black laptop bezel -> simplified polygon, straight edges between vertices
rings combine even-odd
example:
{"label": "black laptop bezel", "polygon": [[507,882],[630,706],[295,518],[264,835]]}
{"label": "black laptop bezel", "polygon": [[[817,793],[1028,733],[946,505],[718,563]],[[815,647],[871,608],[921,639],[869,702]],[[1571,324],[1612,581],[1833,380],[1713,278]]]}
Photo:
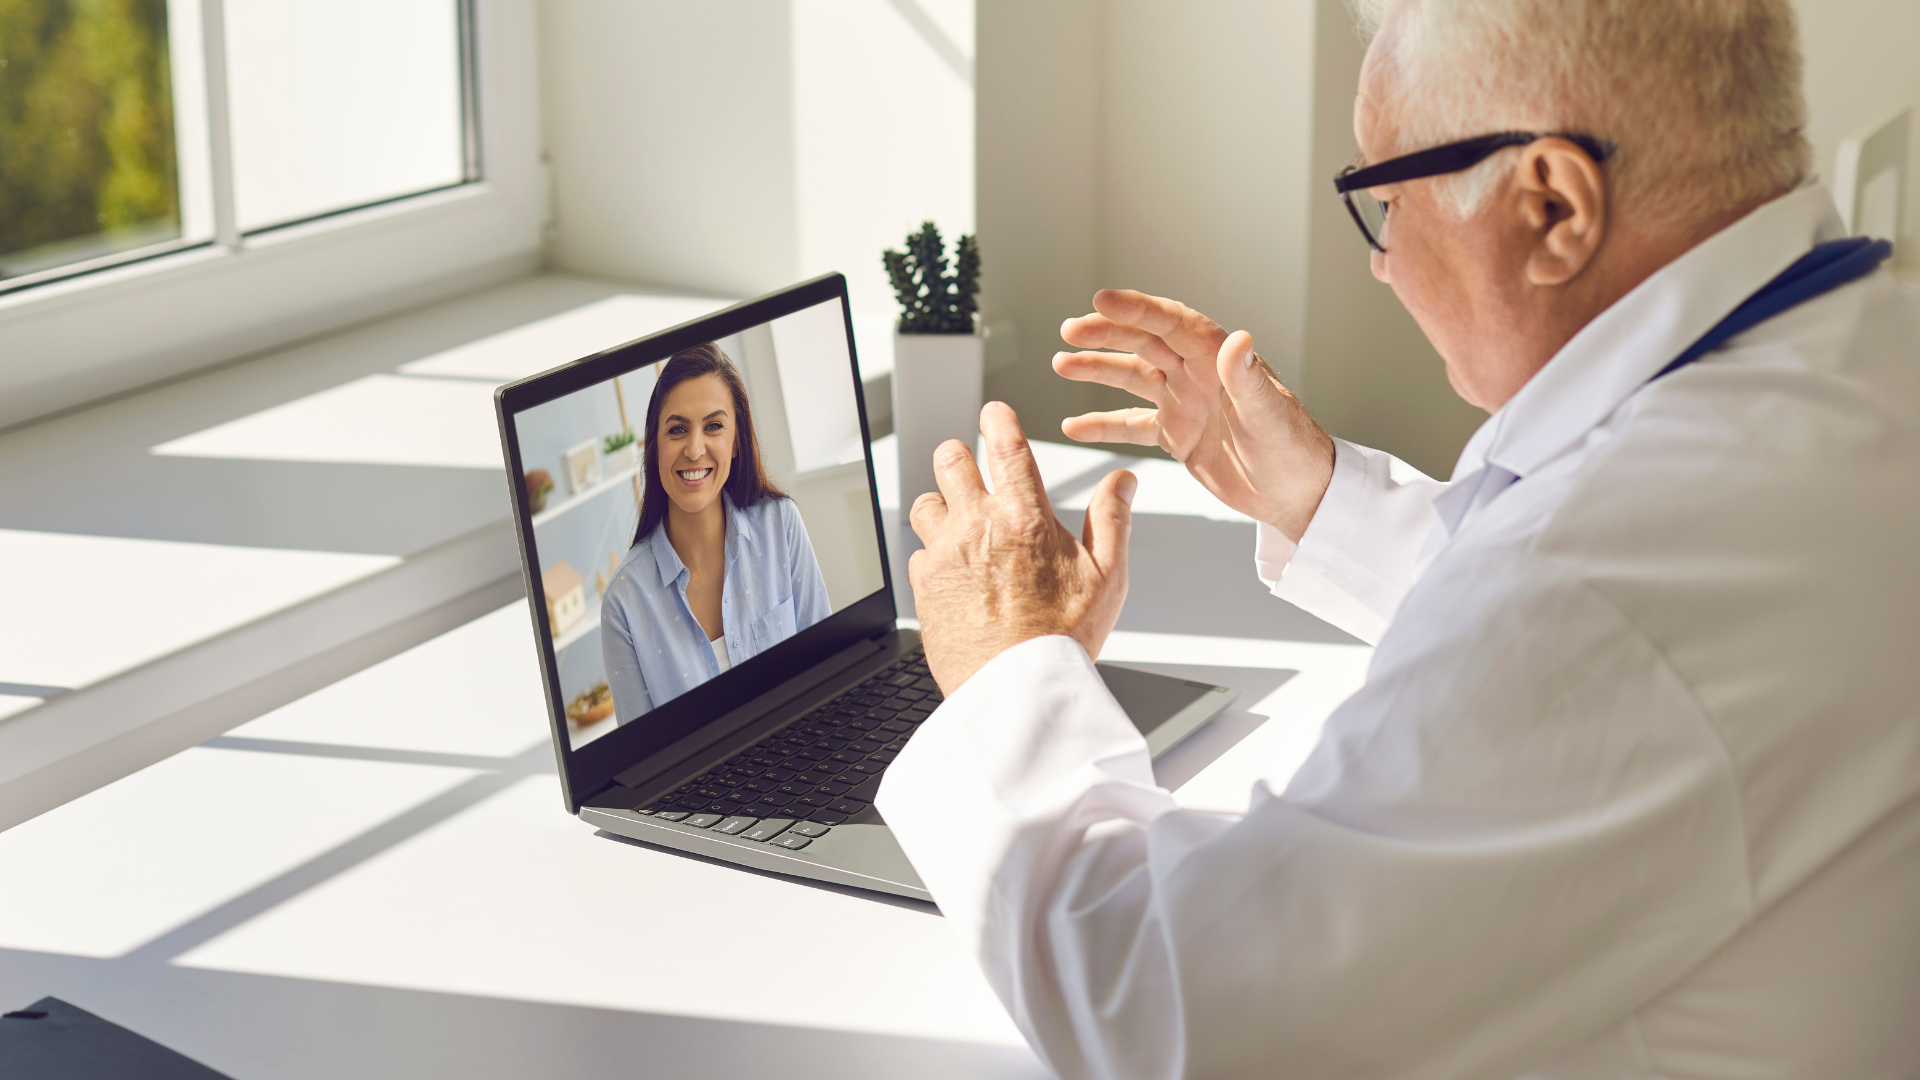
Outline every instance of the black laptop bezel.
{"label": "black laptop bezel", "polygon": [[[612,785],[617,774],[860,641],[874,639],[894,629],[896,610],[882,511],[878,500],[870,433],[844,275],[832,272],[497,388],[496,410],[507,466],[506,476],[529,608],[539,653],[563,798],[569,813],[577,813],[582,803]],[[836,299],[841,304],[883,577],[879,590],[734,669],[753,678],[722,677],[703,684],[647,713],[645,722],[619,727],[575,750],[570,743],[542,584],[536,568],[533,515],[524,483],[515,422],[517,414],[666,358],[683,349],[730,336],[781,317]]]}

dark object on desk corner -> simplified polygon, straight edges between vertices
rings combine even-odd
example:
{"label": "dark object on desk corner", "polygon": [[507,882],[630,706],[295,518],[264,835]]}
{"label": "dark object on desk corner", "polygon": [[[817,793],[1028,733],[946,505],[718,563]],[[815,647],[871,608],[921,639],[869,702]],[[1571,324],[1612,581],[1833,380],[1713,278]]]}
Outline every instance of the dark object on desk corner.
{"label": "dark object on desk corner", "polygon": [[153,1041],[50,995],[24,1009],[0,1014],[0,1075],[10,1080],[231,1080],[225,1076]]}

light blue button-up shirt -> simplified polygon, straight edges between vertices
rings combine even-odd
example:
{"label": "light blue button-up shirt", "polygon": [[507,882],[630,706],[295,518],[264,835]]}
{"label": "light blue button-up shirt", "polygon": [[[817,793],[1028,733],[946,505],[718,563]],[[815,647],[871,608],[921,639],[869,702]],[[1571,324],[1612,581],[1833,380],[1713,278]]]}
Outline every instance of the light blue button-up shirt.
{"label": "light blue button-up shirt", "polygon": [[[601,635],[604,663],[619,725],[625,724],[720,674],[716,655],[685,598],[690,573],[669,541],[664,524],[626,553],[604,595]],[[722,615],[730,664],[736,666],[832,614],[823,578],[800,515],[790,498],[769,498],[741,511],[724,492],[726,566],[722,595]]]}

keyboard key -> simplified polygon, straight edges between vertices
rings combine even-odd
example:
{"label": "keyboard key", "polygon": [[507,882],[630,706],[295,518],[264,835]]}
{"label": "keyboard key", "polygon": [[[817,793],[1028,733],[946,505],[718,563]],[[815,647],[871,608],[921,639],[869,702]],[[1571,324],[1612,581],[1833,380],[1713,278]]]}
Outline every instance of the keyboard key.
{"label": "keyboard key", "polygon": [[764,792],[776,790],[779,785],[764,777],[749,780],[742,786],[751,792]]}
{"label": "keyboard key", "polygon": [[880,729],[897,733],[903,733],[912,731],[914,726],[909,723],[897,719],[890,720],[880,725]]}
{"label": "keyboard key", "polygon": [[807,837],[796,833],[791,830],[771,840],[773,845],[792,850],[798,850],[807,846],[812,841]]}
{"label": "keyboard key", "polygon": [[878,763],[884,765],[890,763],[897,758],[897,752],[883,748],[871,755],[868,759],[869,763]]}
{"label": "keyboard key", "polygon": [[728,793],[729,789],[722,787],[703,787],[696,790],[693,794],[705,799],[713,800],[721,798]]}
{"label": "keyboard key", "polygon": [[868,776],[877,776],[885,770],[887,763],[870,760],[864,760],[858,764],[850,767],[850,772],[859,773]]}
{"label": "keyboard key", "polygon": [[778,806],[764,803],[759,803],[739,811],[742,815],[755,817],[763,820],[784,817],[793,817],[798,816],[798,811],[788,811]]}
{"label": "keyboard key", "polygon": [[761,796],[759,803],[764,805],[785,806],[794,802],[795,796],[783,793],[773,793]]}
{"label": "keyboard key", "polygon": [[684,823],[697,828],[707,828],[723,820],[723,815],[712,813],[697,813],[686,818]]}
{"label": "keyboard key", "polygon": [[[740,834],[747,839],[764,842],[773,838],[794,824],[794,820],[790,818],[775,818],[762,821]],[[809,836],[818,834],[804,833]]]}
{"label": "keyboard key", "polygon": [[861,731],[869,731],[879,726],[879,721],[866,718],[863,714],[861,717],[849,720],[842,726],[843,732],[849,729],[855,729]]}
{"label": "keyboard key", "polygon": [[688,816],[688,812],[683,810],[674,809],[657,811],[653,814],[658,819],[670,821],[680,821],[684,819]]}
{"label": "keyboard key", "polygon": [[851,748],[834,752],[832,756],[834,760],[846,763],[850,765],[863,761],[866,755],[858,750]]}
{"label": "keyboard key", "polygon": [[877,707],[868,710],[866,717],[874,721],[876,726],[895,719],[900,713],[899,709],[887,707]]}
{"label": "keyboard key", "polygon": [[808,806],[824,808],[829,807],[838,799],[839,795],[817,792],[801,797],[799,801]]}
{"label": "keyboard key", "polygon": [[885,699],[877,695],[871,694],[865,694],[855,699],[854,704],[867,708],[871,708],[882,704]]}
{"label": "keyboard key", "polygon": [[812,764],[806,771],[811,774],[826,774],[830,776],[838,774],[845,771],[846,767],[844,763],[828,760]]}
{"label": "keyboard key", "polygon": [[838,715],[845,717],[854,717],[863,716],[865,708],[851,705],[845,705],[840,707],[836,710]]}
{"label": "keyboard key", "polygon": [[726,819],[713,826],[713,831],[730,835],[741,833],[758,823],[756,818],[742,816],[734,816]]}
{"label": "keyboard key", "polygon": [[927,692],[909,687],[896,692],[893,700],[903,700],[911,702],[924,701],[927,697]]}
{"label": "keyboard key", "polygon": [[916,680],[913,687],[927,692],[933,694],[938,693],[939,689],[937,682],[933,679],[929,676],[924,676]]}
{"label": "keyboard key", "polygon": [[761,752],[751,759],[751,763],[766,768],[777,767],[783,760],[782,756]]}
{"label": "keyboard key", "polygon": [[816,742],[815,748],[821,748],[830,751],[841,749],[848,745],[849,739],[838,737],[837,731],[834,736],[824,737]]}
{"label": "keyboard key", "polygon": [[798,778],[795,780],[780,786],[778,792],[785,795],[796,797],[804,796],[812,792],[814,785],[803,782]]}
{"label": "keyboard key", "polygon": [[864,758],[881,749],[884,743],[878,740],[864,739],[849,746],[846,750],[858,753]]}
{"label": "keyboard key", "polygon": [[833,782],[818,785],[818,792],[828,796],[837,797],[844,794],[851,789],[851,785]]}
{"label": "keyboard key", "polygon": [[826,807],[831,811],[851,816],[859,813],[866,808],[866,804],[844,797]]}
{"label": "keyboard key", "polygon": [[823,822],[813,821],[802,821],[791,825],[792,831],[801,835],[814,838],[824,835],[829,831],[830,826]]}
{"label": "keyboard key", "polygon": [[894,676],[886,680],[888,685],[895,687],[911,687],[916,680],[916,675],[903,673]]}
{"label": "keyboard key", "polygon": [[840,825],[846,820],[846,816],[823,808],[814,810],[809,816],[809,820],[831,826]]}
{"label": "keyboard key", "polygon": [[753,792],[743,789],[729,790],[720,802],[730,805],[734,805],[755,801],[759,796]]}
{"label": "keyboard key", "polygon": [[824,760],[834,753],[833,749],[820,746],[814,746],[800,750],[794,757],[810,762]]}
{"label": "keyboard key", "polygon": [[811,788],[834,782],[830,775],[814,771],[809,771],[801,774],[795,779],[794,783],[803,784]]}
{"label": "keyboard key", "polygon": [[771,781],[777,784],[789,781],[797,774],[797,770],[790,770],[785,768],[775,767],[767,770],[759,779]]}

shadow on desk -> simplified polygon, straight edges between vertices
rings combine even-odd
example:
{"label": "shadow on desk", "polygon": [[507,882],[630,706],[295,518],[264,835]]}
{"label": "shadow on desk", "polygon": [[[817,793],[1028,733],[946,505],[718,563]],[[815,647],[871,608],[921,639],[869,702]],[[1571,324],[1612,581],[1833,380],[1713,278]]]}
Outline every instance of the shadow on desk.
{"label": "shadow on desk", "polygon": [[1025,1048],[467,996],[0,949],[0,1003],[12,1008],[51,993],[122,1024],[239,1080],[412,1080],[433,1075],[484,1078],[651,1076],[702,1078],[778,1075],[792,1080],[914,1076],[920,1080],[1038,1078],[1049,1075]]}

